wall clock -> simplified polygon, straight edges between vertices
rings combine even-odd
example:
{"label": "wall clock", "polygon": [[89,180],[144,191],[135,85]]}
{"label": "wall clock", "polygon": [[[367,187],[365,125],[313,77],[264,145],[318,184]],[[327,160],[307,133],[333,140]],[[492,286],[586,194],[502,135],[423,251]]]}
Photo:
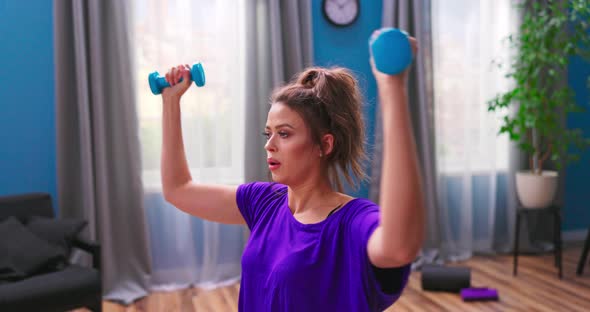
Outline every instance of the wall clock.
{"label": "wall clock", "polygon": [[343,27],[348,26],[355,22],[358,17],[360,9],[360,5],[359,0],[323,0],[322,6],[322,10],[325,18],[332,24],[336,26]]}

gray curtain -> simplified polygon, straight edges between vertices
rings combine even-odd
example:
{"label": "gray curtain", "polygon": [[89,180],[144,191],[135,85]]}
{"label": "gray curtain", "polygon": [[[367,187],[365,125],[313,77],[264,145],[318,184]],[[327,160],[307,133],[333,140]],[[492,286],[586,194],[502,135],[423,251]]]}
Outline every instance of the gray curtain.
{"label": "gray curtain", "polygon": [[266,164],[266,153],[264,149],[265,139],[260,134],[265,126],[268,111],[270,94],[274,88],[288,81],[296,74],[313,63],[313,53],[311,27],[311,1],[269,0],[255,0],[247,2],[246,23],[246,39],[250,44],[246,53],[246,79],[247,83],[246,88],[245,175],[246,181],[268,181],[268,170]]}
{"label": "gray curtain", "polygon": [[66,217],[80,217],[89,221],[88,231],[84,234],[101,243],[102,261],[103,298],[127,303],[147,294],[150,263],[142,195],[140,151],[132,74],[126,1],[83,1],[55,0],[54,5],[54,28],[58,190],[60,215]]}
{"label": "gray curtain", "polygon": [[[427,216],[425,249],[440,245],[440,226],[437,205],[435,148],[432,73],[432,52],[430,18],[430,0],[405,1],[383,0],[383,7],[382,26],[399,28],[406,31],[418,41],[419,49],[417,60],[412,66],[409,79],[408,87],[411,118],[420,161]],[[383,139],[381,110],[379,106],[375,119],[375,134],[374,153],[372,163],[372,172],[369,198],[378,204],[381,175]]]}

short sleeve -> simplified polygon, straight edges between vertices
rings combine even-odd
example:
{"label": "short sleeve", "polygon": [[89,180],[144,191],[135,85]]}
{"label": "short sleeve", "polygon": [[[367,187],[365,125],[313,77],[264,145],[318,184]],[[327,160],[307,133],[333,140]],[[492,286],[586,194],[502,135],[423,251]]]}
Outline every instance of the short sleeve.
{"label": "short sleeve", "polygon": [[260,218],[262,208],[267,204],[269,199],[272,199],[274,192],[276,191],[272,183],[266,182],[249,182],[251,183],[242,184],[237,187],[236,198],[237,205],[250,230],[254,228]]}
{"label": "short sleeve", "polygon": [[351,236],[355,245],[354,247],[359,253],[360,263],[363,274],[366,291],[370,294],[375,294],[372,304],[382,310],[384,310],[396,301],[400,296],[407,283],[411,268],[411,264],[406,265],[394,268],[379,269],[372,265],[369,259],[367,246],[370,237],[379,225],[379,207],[375,204],[367,201],[366,204],[358,208],[351,221]]}

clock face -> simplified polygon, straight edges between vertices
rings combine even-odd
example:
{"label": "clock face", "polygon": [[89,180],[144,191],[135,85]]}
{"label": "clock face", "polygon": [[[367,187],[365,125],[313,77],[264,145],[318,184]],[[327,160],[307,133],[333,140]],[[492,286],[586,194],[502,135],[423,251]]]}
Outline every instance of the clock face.
{"label": "clock face", "polygon": [[337,26],[346,26],[351,24],[355,21],[359,14],[359,0],[323,0],[323,12],[328,21]]}

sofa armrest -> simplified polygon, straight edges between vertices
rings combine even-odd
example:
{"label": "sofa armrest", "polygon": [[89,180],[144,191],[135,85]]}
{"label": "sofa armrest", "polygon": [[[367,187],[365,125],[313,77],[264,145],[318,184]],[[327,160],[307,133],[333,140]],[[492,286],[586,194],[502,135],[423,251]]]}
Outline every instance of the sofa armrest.
{"label": "sofa armrest", "polygon": [[80,237],[76,237],[72,242],[72,246],[83,250],[88,252],[92,255],[93,263],[94,268],[100,271],[101,265],[101,251],[100,244],[97,242]]}

